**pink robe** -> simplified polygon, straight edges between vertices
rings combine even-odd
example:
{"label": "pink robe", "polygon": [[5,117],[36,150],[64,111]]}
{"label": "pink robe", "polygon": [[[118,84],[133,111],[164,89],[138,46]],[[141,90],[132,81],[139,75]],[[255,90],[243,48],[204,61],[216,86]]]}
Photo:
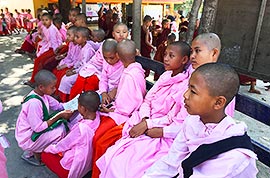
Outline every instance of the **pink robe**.
{"label": "pink robe", "polygon": [[[236,124],[233,119],[229,116],[223,119],[220,123],[216,124],[213,123],[203,124],[198,116],[190,116],[185,119],[182,130],[177,136],[168,154],[160,159],[147,170],[143,178],[172,177],[179,173],[179,178],[183,178],[183,171],[180,163],[202,144],[207,144],[219,141],[232,136],[239,136],[244,134],[247,129],[245,124],[243,123]],[[256,167],[256,154],[250,150],[237,148],[239,149],[234,149],[227,152],[223,153],[212,159],[208,160],[193,168],[193,173],[192,178],[215,178],[219,177],[234,178],[255,178],[258,171]]]}
{"label": "pink robe", "polygon": [[98,49],[102,46],[103,42],[95,42],[91,40],[89,40],[88,43],[93,47],[95,51],[100,50]]}
{"label": "pink robe", "polygon": [[103,63],[105,60],[103,56],[102,49],[102,44],[99,49],[95,52],[95,54],[91,60],[91,62],[101,74],[101,71],[102,73]]}
{"label": "pink robe", "polygon": [[86,44],[80,51],[80,54],[77,61],[74,64],[74,69],[76,72],[77,73],[70,76],[66,76],[66,75],[62,78],[60,83],[59,90],[60,91],[65,94],[70,94],[70,91],[72,87],[76,81],[79,72],[87,63],[93,56],[95,53],[95,52],[91,45],[87,43]]}
{"label": "pink robe", "polygon": [[[0,141],[0,163],[1,177],[4,178],[8,178],[8,176],[6,168],[6,157],[4,153],[4,148],[2,146],[1,139]],[[2,103],[0,99],[0,114],[2,111]],[[1,138],[1,133],[0,136]]]}
{"label": "pink robe", "polygon": [[42,54],[47,51],[51,48],[55,51],[57,47],[59,47],[62,43],[62,38],[60,33],[58,29],[52,24],[51,25],[49,28],[42,28],[42,35],[43,33],[42,39],[39,43],[39,47],[37,53],[37,57],[38,57]]}
{"label": "pink robe", "polygon": [[1,174],[1,178],[8,178],[8,176],[6,166],[6,160],[7,160],[5,155],[4,153],[4,149],[1,145],[1,142],[0,144],[0,166]]}
{"label": "pink robe", "polygon": [[77,45],[72,42],[69,42],[69,46],[68,49],[69,47],[67,54],[67,56],[59,62],[59,66],[65,65],[69,68],[73,67],[77,60],[79,56],[81,48]]}
{"label": "pink robe", "polygon": [[[141,177],[146,169],[150,167],[154,162],[163,156],[168,153],[169,149],[180,129],[184,119],[187,115],[187,111],[184,107],[184,100],[183,95],[188,87],[188,83],[189,73],[187,72],[179,74],[171,78],[172,71],[167,71],[161,75],[159,79],[147,94],[139,110],[134,112],[124,125],[122,138],[116,142],[114,146],[110,147],[107,151],[96,163],[101,172],[100,177]],[[147,120],[147,125],[149,129],[156,127],[160,127],[163,128],[163,138],[152,138],[143,134],[136,138],[130,138],[129,133],[130,129],[141,121],[145,117],[150,117]]]}
{"label": "pink robe", "polygon": [[109,115],[115,122],[118,126],[119,125],[127,121],[127,120],[131,115],[134,111],[137,111],[143,102],[144,97],[146,93],[146,85],[144,71],[142,67],[139,63],[136,62],[131,64],[126,68],[124,69],[120,79],[117,91],[115,102],[113,107],[115,108],[114,112],[110,112]]}
{"label": "pink robe", "polygon": [[124,69],[123,63],[119,60],[116,64],[112,65],[109,64],[105,61],[104,60],[103,67],[103,68],[100,81],[99,84],[99,89],[98,93],[109,92],[113,89],[118,87],[119,81]]}
{"label": "pink robe", "polygon": [[61,140],[57,144],[53,144],[47,147],[44,151],[50,153],[57,154],[62,151],[64,157],[60,161],[60,163],[64,169],[69,170],[68,178],[83,177],[89,171],[91,170],[92,164],[92,140],[96,130],[98,128],[100,121],[100,117],[97,111],[96,119],[92,120],[83,119],[73,126],[70,132]]}
{"label": "pink robe", "polygon": [[[58,141],[65,136],[65,129],[63,125],[61,125],[54,129],[42,134],[34,143],[31,139],[32,132],[40,132],[48,127],[47,121],[43,121],[43,115],[42,104],[39,100],[34,98],[27,102],[22,105],[22,109],[18,117],[16,125],[15,133],[15,137],[17,141],[19,146],[24,150],[35,152],[41,152],[50,144],[56,141]],[[43,95],[45,96],[40,96],[43,100],[48,110],[48,111],[53,110],[62,110],[63,108],[62,104],[60,103],[52,97],[48,95]],[[28,95],[34,94],[39,95],[33,91],[32,91]]]}
{"label": "pink robe", "polygon": [[[234,97],[230,103],[229,103],[225,109],[225,114],[230,115],[228,116],[234,117],[235,107],[235,102],[236,98]],[[190,65],[187,70],[189,73],[191,77],[192,73],[196,70],[192,68],[192,65]]]}

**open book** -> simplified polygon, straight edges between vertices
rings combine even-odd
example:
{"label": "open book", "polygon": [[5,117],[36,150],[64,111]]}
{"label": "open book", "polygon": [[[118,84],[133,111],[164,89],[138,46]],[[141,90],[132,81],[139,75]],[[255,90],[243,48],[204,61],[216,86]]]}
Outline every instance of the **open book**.
{"label": "open book", "polygon": [[78,109],[78,99],[80,95],[79,93],[76,97],[69,101],[65,103],[63,103],[63,106],[65,110],[69,110],[74,111]]}

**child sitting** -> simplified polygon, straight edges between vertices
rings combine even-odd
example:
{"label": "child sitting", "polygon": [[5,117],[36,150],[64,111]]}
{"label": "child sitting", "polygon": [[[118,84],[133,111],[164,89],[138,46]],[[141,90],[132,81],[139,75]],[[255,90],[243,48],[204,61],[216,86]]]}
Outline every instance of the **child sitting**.
{"label": "child sitting", "polygon": [[182,130],[177,136],[168,154],[155,163],[151,168],[147,170],[143,178],[170,177],[176,176],[180,178],[185,177],[220,177],[255,178],[258,171],[256,167],[256,155],[251,149],[252,145],[250,139],[246,134],[247,129],[245,124],[241,123],[237,124],[231,117],[225,114],[225,108],[238,92],[239,86],[239,78],[236,72],[232,68],[227,65],[214,63],[210,63],[201,66],[195,70],[190,79],[189,83],[189,87],[184,96],[185,107],[191,116],[185,119]]}
{"label": "child sitting", "polygon": [[[114,103],[112,107],[109,108],[106,104],[101,105],[101,111],[109,115],[103,118],[107,118],[101,121],[102,122],[99,128],[96,133],[94,138],[93,143],[95,149],[93,159],[94,163],[102,154],[104,154],[107,148],[115,143],[121,137],[122,129],[122,124],[126,122],[134,111],[137,111],[143,102],[144,97],[146,92],[146,83],[144,77],[144,71],[139,63],[135,62],[136,51],[136,47],[134,42],[130,40],[124,40],[117,44],[117,54],[124,66],[124,70],[123,71],[118,85]],[[98,177],[98,169],[94,166],[92,177],[94,178]]]}
{"label": "child sitting", "polygon": [[51,170],[55,173],[60,177],[68,177],[73,178],[78,177],[82,177],[87,174],[87,172],[91,170],[92,164],[92,140],[96,130],[99,125],[100,121],[98,109],[100,104],[100,100],[99,96],[96,92],[92,91],[88,91],[80,95],[78,99],[78,110],[81,115],[81,120],[77,124],[73,126],[70,132],[61,140],[58,143],[49,145],[44,151],[41,156],[42,160],[47,166]]}
{"label": "child sitting", "polygon": [[[183,121],[187,114],[185,107],[184,109],[183,95],[188,86],[189,73],[185,69],[189,61],[190,49],[189,45],[183,42],[174,42],[167,47],[164,58],[164,65],[166,72],[162,74],[160,78],[148,92],[143,102],[138,111],[134,111],[129,119],[125,123],[122,134],[122,138],[115,143],[116,144],[109,148],[106,152],[96,163],[101,173],[100,177],[141,177],[146,169],[152,165],[157,160],[168,152],[173,141],[180,129]],[[176,117],[177,115],[182,117]]]}
{"label": "child sitting", "polygon": [[[154,57],[154,60],[158,61],[162,63],[164,62],[164,54],[166,50],[167,46],[174,42],[176,39],[176,37],[174,33],[172,33],[168,35],[167,40],[161,43],[158,47]],[[156,72],[154,75],[154,81],[157,81],[159,77],[159,76]]]}
{"label": "child sitting", "polygon": [[111,103],[111,102],[115,100],[116,93],[120,78],[124,69],[123,63],[120,61],[117,55],[117,41],[112,39],[108,39],[103,43],[103,47],[102,50],[105,61],[103,64],[103,68],[99,85],[99,91],[102,97],[102,101],[101,104],[107,105]]}
{"label": "child sitting", "polygon": [[87,23],[87,19],[85,14],[83,13],[79,13],[76,17],[76,19],[74,25],[78,27],[83,27],[88,28]]}
{"label": "child sitting", "polygon": [[60,97],[63,102],[68,101],[70,91],[76,80],[77,80],[78,74],[81,69],[92,57],[95,53],[95,52],[92,46],[88,43],[87,42],[89,39],[90,35],[90,31],[88,28],[84,27],[78,27],[77,31],[75,35],[75,40],[76,44],[80,46],[81,50],[78,58],[72,69],[66,71],[66,74],[61,80],[59,88],[60,93]]}
{"label": "child sitting", "polygon": [[[213,62],[217,62],[218,58],[220,54],[221,46],[221,42],[219,36],[214,33],[205,33],[198,35],[192,42],[192,52],[190,57],[191,63],[192,64],[189,68],[189,72],[192,73],[195,69],[204,64]],[[232,117],[234,116],[235,106],[235,97],[227,106],[225,110],[225,113]]]}
{"label": "child sitting", "polygon": [[[41,165],[38,155],[50,144],[55,141],[57,141],[64,137],[66,130],[62,123],[66,124],[65,120],[60,118],[69,119],[72,113],[71,111],[62,111],[58,113],[54,116],[49,116],[50,110],[63,110],[63,105],[56,100],[51,96],[55,91],[56,78],[51,72],[44,70],[40,70],[35,77],[35,89],[29,93],[27,97],[26,97],[22,106],[22,109],[18,117],[16,125],[15,136],[19,146],[25,151],[21,158],[29,163],[35,165]],[[35,153],[35,158],[33,154],[33,153]]]}
{"label": "child sitting", "polygon": [[67,70],[72,68],[76,62],[78,58],[80,52],[80,48],[79,47],[75,42],[75,34],[77,30],[77,27],[75,26],[71,26],[67,31],[67,35],[68,49],[69,47],[67,55],[62,60],[60,55],[57,59],[61,60],[57,66],[53,71],[54,74],[56,75],[57,79],[56,89],[58,89],[60,82],[62,78],[66,73]]}
{"label": "child sitting", "polygon": [[30,81],[25,82],[25,84],[31,86],[32,88],[35,81],[34,78],[37,72],[42,69],[48,58],[55,56],[55,50],[62,44],[62,40],[61,35],[59,31],[52,22],[52,17],[47,13],[46,13],[41,16],[43,27],[45,28],[42,28],[42,35],[43,33],[42,39],[39,43],[39,46],[37,50],[37,57],[34,62],[34,67]]}
{"label": "child sitting", "polygon": [[76,16],[80,13],[80,9],[78,8],[72,8],[69,10],[69,14],[68,19],[69,21],[66,25],[66,29],[69,29],[69,27],[74,26],[76,21]]}

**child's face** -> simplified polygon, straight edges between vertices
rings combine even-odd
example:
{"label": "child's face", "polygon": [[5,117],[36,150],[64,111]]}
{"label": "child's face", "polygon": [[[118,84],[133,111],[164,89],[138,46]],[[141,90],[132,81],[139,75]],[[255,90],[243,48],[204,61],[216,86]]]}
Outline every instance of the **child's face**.
{"label": "child's face", "polygon": [[170,28],[170,24],[171,23],[167,22],[162,25],[164,29],[169,29]]}
{"label": "child's face", "polygon": [[213,106],[215,105],[216,101],[215,97],[209,94],[209,90],[205,81],[201,74],[195,71],[192,75],[189,81],[189,85],[188,89],[184,94],[184,99],[185,107],[190,115],[198,115],[202,118],[209,118],[209,117],[213,110]]}
{"label": "child's face", "polygon": [[83,20],[78,18],[76,18],[74,25],[77,27],[83,27],[84,25]]}
{"label": "child's face", "polygon": [[52,20],[47,17],[48,16],[44,16],[40,19],[42,20],[42,24],[47,28],[49,28],[51,26]]}
{"label": "child's face", "polygon": [[169,70],[181,72],[183,71],[177,71],[183,69],[185,64],[188,62],[188,57],[183,57],[181,54],[181,50],[178,46],[174,45],[169,45],[166,49],[166,50],[164,54],[164,64],[165,70]]}
{"label": "child's face", "polygon": [[127,39],[128,35],[128,31],[127,27],[123,25],[118,25],[120,26],[117,26],[113,32],[112,33],[112,34],[114,38],[118,43],[124,40],[125,39]]}
{"label": "child's face", "polygon": [[56,81],[57,80],[53,81],[49,84],[45,86],[44,85],[40,85],[39,88],[42,93],[48,95],[52,95],[56,90]]}
{"label": "child's face", "polygon": [[70,22],[74,24],[76,20],[76,15],[78,14],[74,11],[70,11],[72,12],[69,12],[69,17],[68,17]]}
{"label": "child's face", "polygon": [[112,65],[116,64],[119,60],[118,55],[117,57],[116,53],[112,52],[103,52],[103,56],[107,63],[111,65]]}
{"label": "child's face", "polygon": [[74,41],[75,39],[76,44],[80,45],[84,45],[86,43],[87,39],[87,38],[83,36],[81,32],[77,32],[75,35]]}
{"label": "child's face", "polygon": [[67,31],[67,36],[66,34],[67,41],[72,42],[74,41],[74,36],[75,38],[74,32],[70,30]]}
{"label": "child's face", "polygon": [[202,65],[207,63],[216,62],[217,58],[215,53],[214,50],[209,50],[205,43],[199,40],[196,40],[192,42],[192,47],[191,45],[192,50],[190,58],[192,66],[195,69]]}

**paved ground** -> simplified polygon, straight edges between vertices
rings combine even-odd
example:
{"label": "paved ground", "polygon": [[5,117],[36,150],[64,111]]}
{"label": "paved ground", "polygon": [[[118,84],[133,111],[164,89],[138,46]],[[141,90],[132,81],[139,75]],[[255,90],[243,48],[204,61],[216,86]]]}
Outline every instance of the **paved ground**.
{"label": "paved ground", "polygon": [[[0,98],[3,103],[4,110],[0,117],[0,133],[4,133],[10,142],[12,147],[6,149],[7,163],[9,178],[55,178],[57,177],[45,167],[37,167],[29,165],[20,158],[22,151],[17,145],[14,135],[15,125],[17,117],[21,108],[20,105],[25,95],[31,90],[29,87],[22,85],[22,81],[26,80],[30,78],[33,65],[31,59],[16,53],[12,52],[21,45],[23,38],[25,34],[8,37],[0,37]],[[236,116],[241,120],[245,121],[249,127],[249,133],[251,137],[262,142],[264,144],[268,146],[270,141],[270,128],[244,116],[237,112]],[[241,87],[240,91],[268,104],[270,100],[270,91],[266,92],[263,87],[265,84],[258,82],[258,89],[262,90],[262,95],[248,94],[248,87]],[[258,163],[260,172],[259,173],[258,178],[270,178],[269,169]]]}
{"label": "paved ground", "polygon": [[[15,54],[13,51],[20,46],[21,43],[25,34],[20,35],[16,35],[9,37],[0,37],[0,99],[2,100],[4,109],[3,113],[0,116],[0,133],[4,133],[7,138],[11,143],[11,147],[5,150],[7,158],[7,166],[9,178],[53,178],[58,177],[53,174],[45,167],[37,167],[30,165],[25,162],[20,158],[22,151],[18,146],[14,136],[15,125],[20,109],[21,109],[20,104],[23,98],[30,90],[28,86],[21,85],[22,81],[29,79],[33,65],[31,59],[26,57],[19,54]],[[1,178],[1,172],[0,175]]]}

